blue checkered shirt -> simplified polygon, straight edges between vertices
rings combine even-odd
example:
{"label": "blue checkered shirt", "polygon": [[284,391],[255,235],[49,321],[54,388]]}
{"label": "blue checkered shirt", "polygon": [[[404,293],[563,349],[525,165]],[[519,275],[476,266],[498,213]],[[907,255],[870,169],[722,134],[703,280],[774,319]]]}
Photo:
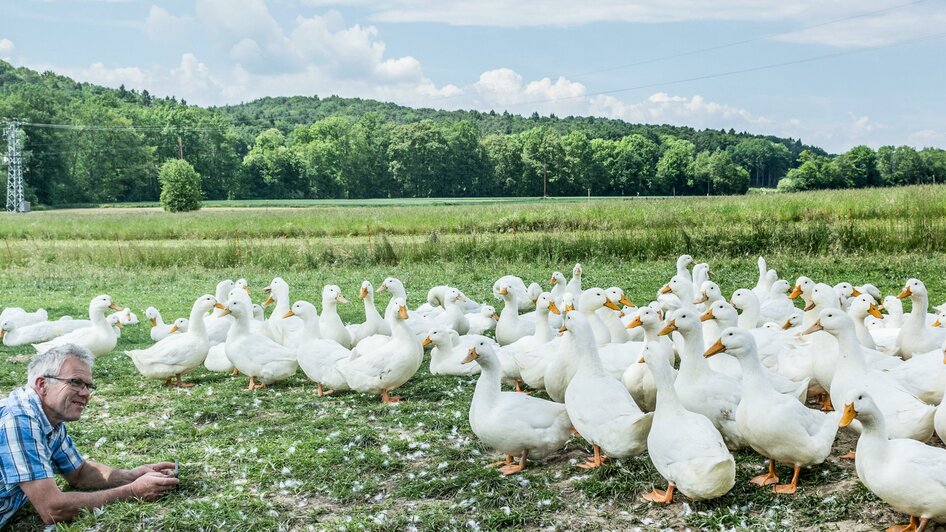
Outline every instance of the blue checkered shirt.
{"label": "blue checkered shirt", "polygon": [[18,483],[54,477],[55,474],[67,474],[79,468],[83,460],[62,422],[53,427],[42,409],[40,398],[32,388],[24,387],[13,390],[7,398],[0,402],[0,526],[4,525],[26,501],[27,497]]}

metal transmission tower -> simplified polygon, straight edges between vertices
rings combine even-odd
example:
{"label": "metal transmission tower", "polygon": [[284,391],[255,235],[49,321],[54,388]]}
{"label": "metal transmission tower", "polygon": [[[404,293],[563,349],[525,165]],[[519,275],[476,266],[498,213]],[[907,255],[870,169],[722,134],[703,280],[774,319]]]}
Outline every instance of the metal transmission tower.
{"label": "metal transmission tower", "polygon": [[18,137],[19,123],[15,118],[8,123],[5,133],[8,150],[6,160],[8,167],[6,204],[6,210],[10,212],[26,212],[26,206],[24,200],[22,162],[22,156]]}

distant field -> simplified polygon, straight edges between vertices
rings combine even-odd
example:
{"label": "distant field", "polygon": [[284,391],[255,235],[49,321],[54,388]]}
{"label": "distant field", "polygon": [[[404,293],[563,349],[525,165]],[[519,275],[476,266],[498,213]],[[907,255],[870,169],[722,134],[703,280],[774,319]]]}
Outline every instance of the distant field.
{"label": "distant field", "polygon": [[[759,253],[788,280],[803,274],[832,284],[843,280],[874,283],[886,293],[897,292],[909,276],[924,279],[936,305],[946,299],[946,186],[723,198],[502,202],[355,206],[325,205],[302,209],[207,209],[182,216],[151,209],[87,209],[0,216],[0,306],[46,307],[51,315],[84,316],[90,298],[105,292],[143,317],[143,308],[154,304],[169,318],[186,315],[193,300],[223,278],[248,278],[255,302],[264,299],[261,289],[276,275],[290,283],[292,298],[319,302],[323,284],[338,284],[353,303],[339,308],[345,321],[364,320],[356,289],[364,278],[378,285],[389,274],[405,281],[413,307],[422,302],[430,285],[449,283],[479,300],[494,302],[489,290],[494,279],[509,272],[546,285],[552,270],[568,271],[576,261],[585,265],[585,286],[622,286],[637,303],[646,303],[674,272],[673,258],[684,252],[710,264],[725,294],[754,283]],[[798,496],[776,496],[745,482],[764,467],[764,461],[749,450],[737,453],[737,486],[728,496],[699,504],[684,499],[666,509],[639,501],[639,494],[663,482],[645,456],[614,462],[590,473],[573,467],[591,448],[575,437],[561,454],[509,479],[481,466],[494,458],[470,431],[466,416],[474,380],[433,377],[425,368],[400,390],[407,402],[395,407],[377,405],[376,398],[347,393],[319,399],[301,372],[284,384],[252,394],[241,391],[247,380],[198,370],[188,378],[199,385],[187,391],[171,390],[141,378],[121,351],[150,344],[145,324],[125,331],[116,352],[99,360],[95,372],[99,388],[83,419],[69,428],[86,457],[123,466],[144,460],[181,459],[182,491],[157,504],[122,503],[85,516],[64,530],[247,529],[305,529],[430,530],[558,527],[571,530],[685,528],[870,530],[904,521],[857,483],[852,463],[837,459],[803,472]],[[22,383],[31,349],[0,347],[0,388],[7,390]],[[35,514],[21,511],[12,528],[27,530],[41,526]],[[848,451],[855,439],[845,434],[833,454]],[[390,296],[379,295],[376,306],[383,308]]]}

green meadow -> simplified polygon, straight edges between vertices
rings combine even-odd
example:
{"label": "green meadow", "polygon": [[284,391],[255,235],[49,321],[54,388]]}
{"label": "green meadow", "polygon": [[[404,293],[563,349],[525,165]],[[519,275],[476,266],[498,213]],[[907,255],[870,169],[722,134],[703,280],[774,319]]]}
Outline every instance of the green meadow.
{"label": "green meadow", "polygon": [[[856,438],[843,432],[828,462],[803,472],[798,495],[780,496],[747,483],[766,463],[750,450],[737,453],[737,483],[731,493],[714,501],[692,502],[682,496],[668,508],[641,501],[640,494],[664,483],[645,455],[611,462],[590,472],[575,467],[591,450],[581,438],[573,438],[562,452],[509,478],[483,466],[496,458],[470,431],[467,415],[475,378],[433,377],[425,367],[397,392],[406,400],[397,406],[381,405],[376,397],[347,392],[320,398],[303,373],[267,389],[245,393],[247,379],[197,370],[185,378],[197,386],[182,391],[142,378],[122,350],[150,345],[144,308],[156,305],[167,321],[188,314],[192,302],[222,279],[247,278],[255,302],[265,300],[262,290],[276,275],[290,283],[292,300],[307,299],[321,308],[321,286],[336,283],[353,303],[339,308],[345,321],[365,320],[357,290],[365,278],[377,286],[390,275],[404,280],[412,307],[422,303],[430,286],[450,283],[478,300],[497,304],[489,292],[494,279],[509,273],[547,286],[551,271],[569,272],[576,261],[584,265],[584,286],[621,286],[637,304],[646,304],[675,272],[674,258],[683,252],[709,263],[724,293],[755,284],[759,254],[788,281],[804,274],[820,282],[871,282],[886,294],[898,292],[908,277],[925,281],[934,305],[946,301],[946,186],[716,198],[600,199],[565,201],[391,201],[269,206],[216,204],[195,213],[172,215],[150,207],[59,210],[0,216],[0,306],[45,307],[51,316],[85,316],[89,300],[102,292],[135,311],[144,323],[124,330],[116,351],[98,360],[94,372],[98,388],[81,421],[70,424],[70,432],[86,457],[122,467],[149,461],[180,459],[182,486],[176,494],[156,503],[118,503],[81,517],[63,530],[327,529],[332,530],[556,529],[587,530],[636,528],[870,530],[906,521],[859,485],[852,463],[835,458],[853,447]],[[0,383],[4,392],[23,383],[32,349],[0,347]],[[29,531],[42,525],[33,510],[21,510],[12,527]],[[375,304],[382,310],[390,296],[380,293]]]}

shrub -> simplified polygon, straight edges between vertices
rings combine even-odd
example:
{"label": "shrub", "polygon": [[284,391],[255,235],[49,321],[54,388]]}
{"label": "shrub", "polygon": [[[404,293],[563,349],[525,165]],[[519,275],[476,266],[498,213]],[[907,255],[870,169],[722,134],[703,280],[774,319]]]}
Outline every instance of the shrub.
{"label": "shrub", "polygon": [[187,161],[174,159],[165,162],[160,168],[159,179],[161,185],[160,202],[163,208],[169,212],[185,212],[199,210],[201,206],[202,195],[200,174]]}

